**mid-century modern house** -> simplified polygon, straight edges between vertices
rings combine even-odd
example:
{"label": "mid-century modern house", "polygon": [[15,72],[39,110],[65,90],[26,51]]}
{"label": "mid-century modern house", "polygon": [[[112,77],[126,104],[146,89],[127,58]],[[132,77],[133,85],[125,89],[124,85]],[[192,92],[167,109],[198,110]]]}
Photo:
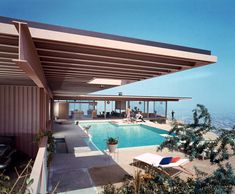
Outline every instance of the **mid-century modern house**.
{"label": "mid-century modern house", "polygon": [[89,103],[93,102],[94,110],[96,101],[116,101],[129,103],[134,100],[147,102],[164,101],[162,102],[175,101],[185,99],[180,97],[162,97],[158,96],[154,97],[137,96],[108,96],[88,95],[90,93],[147,79],[194,68],[214,63],[217,61],[217,57],[212,55],[210,51],[200,49],[149,41],[112,35],[33,22],[10,18],[0,17],[0,131],[1,135],[14,135],[16,138],[16,148],[35,158],[37,152],[37,148],[33,143],[33,138],[39,129],[44,130],[51,129],[53,120],[53,104],[59,102],[72,101],[77,102],[86,101]]}

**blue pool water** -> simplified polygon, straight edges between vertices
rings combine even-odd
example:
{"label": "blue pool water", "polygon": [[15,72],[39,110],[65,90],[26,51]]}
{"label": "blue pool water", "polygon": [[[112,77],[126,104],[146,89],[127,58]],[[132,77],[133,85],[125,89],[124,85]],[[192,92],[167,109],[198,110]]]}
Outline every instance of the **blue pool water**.
{"label": "blue pool water", "polygon": [[106,142],[105,140],[109,137],[114,137],[119,139],[119,140],[118,148],[135,147],[153,145],[158,145],[162,143],[165,139],[164,137],[159,134],[168,134],[168,132],[164,130],[162,130],[158,128],[151,127],[144,125],[132,125],[120,126],[106,122],[102,123],[97,122],[95,123],[86,122],[88,123],[79,123],[82,127],[86,126],[91,125],[91,129],[90,127],[89,132],[90,133],[92,137],[92,141],[100,150],[104,150],[107,149]]}

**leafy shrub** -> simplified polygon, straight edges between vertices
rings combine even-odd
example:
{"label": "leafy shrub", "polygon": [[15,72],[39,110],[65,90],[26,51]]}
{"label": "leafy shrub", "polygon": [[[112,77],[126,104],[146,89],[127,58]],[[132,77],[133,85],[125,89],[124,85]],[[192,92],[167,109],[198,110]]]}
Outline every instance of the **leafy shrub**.
{"label": "leafy shrub", "polygon": [[[158,148],[158,150],[162,150],[163,148],[167,148],[172,151],[180,151],[184,152],[186,156],[188,156],[191,161],[196,158],[200,158],[204,156],[210,159],[212,163],[218,163],[224,160],[228,160],[230,156],[235,155],[235,127],[230,130],[223,129],[219,129],[211,125],[211,117],[207,109],[205,106],[198,104],[196,108],[193,111],[193,123],[188,124],[184,124],[176,122],[173,124],[173,128],[168,132],[173,136],[166,137],[166,141],[163,142]],[[212,141],[205,140],[203,135],[204,135],[210,131],[215,131],[220,136],[216,140]],[[232,149],[233,153],[230,152]]]}
{"label": "leafy shrub", "polygon": [[[142,174],[139,170],[137,173],[133,180],[126,180],[121,187],[118,188],[111,184],[104,186],[103,194],[156,194],[154,193],[161,194],[220,194],[232,194],[232,190],[235,185],[235,175],[231,166],[228,162],[225,166],[219,165],[218,169],[214,171],[212,175],[208,176],[203,175],[203,176],[198,175],[195,179],[189,178],[185,181],[177,177],[173,178],[167,175],[159,173],[155,171],[147,171],[146,169],[147,175],[146,173]],[[144,178],[151,172],[151,176],[147,176],[153,178]]]}

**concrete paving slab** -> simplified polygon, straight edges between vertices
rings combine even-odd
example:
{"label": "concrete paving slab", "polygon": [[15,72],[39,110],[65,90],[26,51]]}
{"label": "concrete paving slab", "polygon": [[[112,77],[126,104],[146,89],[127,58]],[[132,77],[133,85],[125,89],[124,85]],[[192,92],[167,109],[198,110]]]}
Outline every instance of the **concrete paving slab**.
{"label": "concrete paving slab", "polygon": [[75,169],[67,170],[66,173],[63,171],[54,171],[52,175],[51,184],[52,185],[56,185],[59,181],[58,189],[57,187],[57,192],[65,192],[83,189],[89,188],[93,188],[94,185],[87,170],[88,169],[83,169],[79,168],[81,169]]}
{"label": "concrete paving slab", "polygon": [[[158,154],[162,156],[180,156],[181,158],[185,158],[184,154],[180,152],[171,152],[165,148],[161,151],[157,151],[157,146],[149,146],[129,148],[121,148],[118,152],[118,159],[116,160],[103,152],[101,153],[92,151],[75,154],[73,152],[74,147],[83,147],[86,142],[81,143],[80,140],[84,133],[78,126],[72,125],[55,125],[56,129],[56,135],[65,137],[67,144],[73,150],[68,154],[55,154],[50,169],[50,185],[56,184],[59,180],[64,182],[60,186],[60,192],[72,194],[89,193],[102,192],[102,186],[106,184],[109,180],[118,185],[121,185],[120,181],[126,173],[133,175],[137,169],[136,167],[130,165],[136,156],[147,152],[149,153]],[[198,169],[206,172],[211,173],[218,167],[210,164],[209,160],[194,160],[183,167],[193,172],[196,165]],[[151,123],[147,121],[146,124],[152,126],[162,129],[168,130],[171,128],[170,123],[164,124]],[[235,168],[235,157],[233,157],[229,161]],[[180,176],[183,180],[189,176],[181,172]],[[213,135],[209,134],[209,139]],[[96,188],[94,191],[94,184]]]}
{"label": "concrete paving slab", "polygon": [[98,194],[99,193],[96,188],[85,188],[87,189],[81,189],[72,191],[62,192],[57,193],[59,194]]}

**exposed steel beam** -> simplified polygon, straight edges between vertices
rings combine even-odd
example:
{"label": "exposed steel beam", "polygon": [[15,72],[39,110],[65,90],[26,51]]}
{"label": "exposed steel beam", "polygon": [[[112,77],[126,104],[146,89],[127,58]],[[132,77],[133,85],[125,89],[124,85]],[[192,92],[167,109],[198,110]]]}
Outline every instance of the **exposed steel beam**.
{"label": "exposed steel beam", "polygon": [[137,69],[136,71],[134,70],[129,70],[121,69],[119,70],[115,69],[99,68],[88,68],[76,67],[56,66],[51,66],[43,65],[44,70],[49,71],[56,71],[71,72],[75,72],[77,73],[86,71],[87,72],[93,73],[94,72],[100,72],[109,74],[111,73],[118,74],[123,75],[121,74],[128,75],[145,76],[151,76],[160,75],[163,73],[167,73],[169,72],[157,71],[153,72],[149,72],[141,71]]}
{"label": "exposed steel beam", "polygon": [[159,61],[144,60],[138,59],[127,58],[121,57],[107,56],[103,54],[102,55],[85,53],[80,52],[68,51],[55,50],[51,49],[47,49],[37,48],[38,52],[41,57],[59,58],[64,59],[71,59],[77,60],[75,59],[95,61],[111,63],[116,64],[135,65],[133,66],[139,65],[143,66],[143,65],[147,66],[148,65],[154,67],[165,69],[171,69],[180,70],[182,66],[183,67],[191,67],[195,65],[193,64],[186,64],[182,61],[180,61],[173,63],[173,60],[164,62],[163,61],[162,59],[159,59]]}
{"label": "exposed steel beam", "polygon": [[46,72],[46,76],[47,78],[52,77],[56,77],[54,76],[58,77],[60,76],[63,81],[64,78],[73,77],[71,78],[79,77],[79,75],[83,77],[86,76],[91,78],[92,80],[95,76],[95,78],[111,78],[113,79],[115,75],[115,79],[121,79],[130,80],[134,80],[139,81],[143,79],[147,79],[144,77],[139,77],[127,76],[108,74],[110,75],[106,74],[105,75],[103,74],[90,74],[89,72],[85,73],[69,73],[55,72],[57,73],[50,72]]}
{"label": "exposed steel beam", "polygon": [[0,51],[0,57],[12,59],[17,59],[18,57],[18,53],[6,52],[4,52]]}
{"label": "exposed steel beam", "polygon": [[116,70],[125,69],[126,71],[131,70],[133,70],[149,72],[159,71],[160,72],[175,72],[180,70],[181,68],[176,69],[167,67],[164,68],[156,66],[148,66],[147,64],[139,65],[128,64],[116,63],[103,62],[97,61],[87,60],[83,60],[75,59],[77,60],[72,59],[64,58],[57,59],[53,57],[47,57],[44,56],[40,57],[42,63],[44,64],[48,63],[47,64],[57,65],[56,64],[60,65],[61,64],[62,65],[78,67],[84,67],[101,68],[118,69]]}
{"label": "exposed steel beam", "polygon": [[19,34],[19,58],[17,59],[13,59],[13,60],[34,82],[39,88],[43,88],[48,94],[52,99],[52,94],[51,90],[48,85],[45,77],[41,63],[38,56],[37,51],[32,38],[28,27],[26,23],[15,21],[13,21],[14,24]]}
{"label": "exposed steel beam", "polygon": [[95,78],[97,77],[102,78],[103,75],[103,78],[110,77],[117,79],[119,79],[119,77],[122,77],[127,79],[130,78],[134,78],[138,80],[139,79],[145,79],[151,76],[145,77],[147,76],[142,76],[122,74],[115,74],[115,72],[113,73],[108,73],[110,74],[99,72],[85,72],[87,71],[83,72],[82,71],[78,72],[68,72],[55,70],[51,72],[47,71],[46,73],[46,77],[48,75],[57,75],[62,77],[66,75],[88,75],[90,77]]}

